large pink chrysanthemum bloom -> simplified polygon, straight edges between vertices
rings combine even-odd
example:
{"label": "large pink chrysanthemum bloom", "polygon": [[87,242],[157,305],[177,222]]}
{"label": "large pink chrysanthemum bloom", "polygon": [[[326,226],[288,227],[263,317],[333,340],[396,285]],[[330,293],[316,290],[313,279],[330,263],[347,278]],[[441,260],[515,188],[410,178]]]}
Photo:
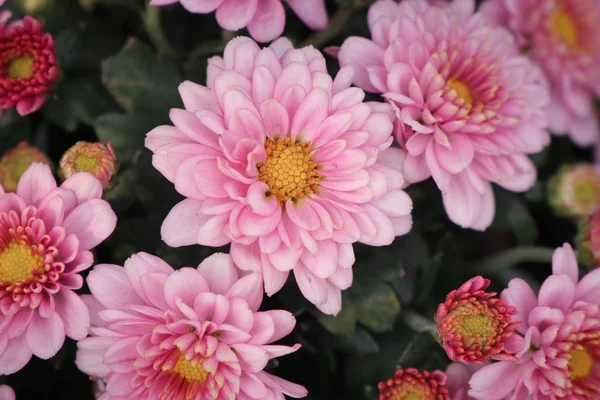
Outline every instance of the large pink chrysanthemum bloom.
{"label": "large pink chrysanthemum bloom", "polygon": [[410,183],[421,181],[432,176],[442,193],[446,210],[451,220],[463,227],[483,230],[491,224],[496,210],[490,182],[496,183],[511,191],[525,191],[536,181],[536,169],[525,154],[538,152],[549,142],[544,109],[550,99],[542,71],[518,53],[510,33],[502,28],[488,28],[479,14],[473,15],[474,3],[470,0],[457,0],[446,5],[430,6],[426,0],[405,0],[399,4],[391,0],[381,0],[369,8],[368,20],[373,40],[351,36],[342,45],[338,55],[342,66],[353,65],[355,69],[354,84],[368,91],[382,93],[395,109],[397,118],[395,134],[400,144],[408,153],[403,163],[405,178]]}
{"label": "large pink chrysanthemum bloom", "polygon": [[[0,400],[16,400],[16,396],[13,390],[10,386],[6,385],[0,385]],[[0,4],[1,6],[1,1]]]}
{"label": "large pink chrysanthemum bloom", "polygon": [[[180,2],[189,12],[205,14],[215,12],[217,21],[222,28],[231,31],[236,31],[247,27],[249,33],[258,42],[269,42],[279,37],[283,33],[286,20],[285,12],[282,0],[151,0],[150,5],[160,6]],[[312,29],[319,30],[323,29],[327,26],[328,18],[324,0],[284,0],[306,25]]]}
{"label": "large pink chrysanthemum bloom", "polygon": [[85,339],[90,322],[88,309],[74,290],[82,287],[83,279],[79,273],[93,265],[93,254],[89,251],[108,237],[116,227],[116,216],[107,202],[101,199],[102,187],[100,182],[87,173],[74,174],[58,188],[49,166],[35,162],[28,168],[19,181],[16,193],[5,193],[0,187],[0,375],[13,373],[19,370],[30,360],[32,353],[43,360],[55,355],[62,346],[66,336],[76,340]]}
{"label": "large pink chrysanthemum bloom", "polygon": [[470,381],[469,395],[480,400],[498,400],[514,391],[513,398],[519,400],[530,398],[534,400],[553,400],[557,399],[586,400],[600,398],[600,270],[589,273],[579,281],[576,257],[571,247],[566,244],[554,252],[552,267],[554,273],[545,280],[537,297],[526,282],[518,278],[512,280],[502,294],[502,299],[518,310],[513,320],[521,322],[517,331],[524,335],[524,346],[517,356],[517,362],[503,361],[489,365],[476,372]]}
{"label": "large pink chrysanthemum bloom", "polygon": [[353,67],[343,67],[334,80],[327,74],[324,56],[314,48],[293,49],[288,39],[280,39],[268,48],[260,49],[251,39],[240,37],[229,42],[223,57],[215,57],[208,62],[208,88],[189,82],[182,83],[180,90],[186,110],[173,109],[170,116],[175,126],[160,126],[148,134],[145,145],[154,152],[153,165],[175,184],[175,189],[188,198],[172,208],[162,227],[163,240],[172,247],[196,244],[219,247],[231,242],[231,254],[240,269],[263,272],[266,293],[270,296],[281,288],[292,270],[304,296],[326,313],[335,314],[341,309],[341,291],[351,286],[354,257],[352,244],[357,241],[376,246],[389,245],[396,235],[404,234],[411,229],[411,200],[401,188],[405,182],[400,171],[403,154],[401,150],[390,148],[392,127],[389,106],[381,103],[365,104],[363,90],[350,87]]}
{"label": "large pink chrysanthemum bloom", "polygon": [[124,268],[116,265],[97,265],[87,279],[92,295],[83,297],[92,311],[92,336],[80,342],[76,363],[82,371],[106,380],[106,391],[100,396],[99,400],[256,400],[284,400],[283,394],[296,398],[307,396],[306,389],[263,371],[270,359],[291,353],[300,348],[271,344],[293,331],[295,319],[291,313],[281,310],[258,312],[263,295],[260,273],[250,273],[240,277],[228,254],[215,254],[203,261],[196,269],[186,267],[176,271],[159,258],[145,253],[138,253],[126,261]]}
{"label": "large pink chrysanthemum bloom", "polygon": [[60,71],[55,52],[54,39],[49,33],[44,33],[41,24],[31,16],[6,24],[11,16],[10,11],[0,11],[0,111],[15,107],[18,113],[23,116],[39,110],[45,102],[52,90],[54,84],[60,76]]}
{"label": "large pink chrysanthemum bloom", "polygon": [[600,4],[597,0],[488,0],[482,7],[482,12],[490,21],[508,28],[515,34],[524,53],[540,64],[546,73],[551,84],[551,101],[548,111],[550,129],[557,134],[568,134],[575,143],[582,146],[600,142],[600,128],[593,98],[600,95],[600,33]]}

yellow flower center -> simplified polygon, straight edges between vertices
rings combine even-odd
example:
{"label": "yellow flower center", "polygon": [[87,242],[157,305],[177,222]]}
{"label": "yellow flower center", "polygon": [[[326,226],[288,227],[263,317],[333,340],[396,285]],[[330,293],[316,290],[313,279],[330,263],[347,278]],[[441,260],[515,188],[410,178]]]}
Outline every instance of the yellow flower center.
{"label": "yellow flower center", "polygon": [[30,56],[22,56],[20,57],[14,58],[9,61],[7,67],[7,76],[10,78],[22,78],[26,79],[31,77],[33,72],[33,65],[35,58]]}
{"label": "yellow flower center", "polygon": [[291,199],[295,203],[317,191],[322,177],[318,172],[319,166],[310,159],[312,150],[309,143],[302,143],[287,137],[282,139],[278,138],[274,140],[266,139],[265,146],[267,157],[264,163],[258,166],[259,174],[259,180],[269,185],[269,190],[266,194],[267,198],[273,196],[282,204]]}
{"label": "yellow flower center", "polygon": [[44,265],[42,257],[36,254],[32,254],[31,246],[13,241],[4,249],[0,253],[0,282],[13,285],[23,281],[35,279],[35,273],[41,273],[44,269]]}
{"label": "yellow flower center", "polygon": [[550,29],[555,38],[567,43],[571,47],[577,47],[578,41],[578,29],[572,17],[563,9],[559,9],[553,13],[550,19]]}
{"label": "yellow flower center", "polygon": [[413,393],[410,393],[400,399],[401,400],[423,400],[423,397],[422,397],[418,395]]}
{"label": "yellow flower center", "polygon": [[99,164],[98,158],[93,156],[89,154],[83,154],[77,155],[73,162],[75,166],[76,171],[81,172],[87,172],[92,173],[96,171],[100,166],[100,162]]}
{"label": "yellow flower center", "polygon": [[569,375],[571,379],[575,380],[585,378],[589,376],[592,371],[594,364],[594,357],[585,347],[581,347],[571,351],[570,355],[570,359],[568,363]]}
{"label": "yellow flower center", "polygon": [[463,100],[465,104],[472,106],[473,102],[473,97],[472,97],[470,89],[468,85],[461,81],[453,78],[449,78],[447,82],[448,88],[451,90],[456,90],[459,98]]}
{"label": "yellow flower center", "polygon": [[583,208],[587,209],[594,210],[598,204],[598,194],[599,188],[596,184],[596,182],[588,179],[584,179],[575,183],[574,193],[576,202]]}
{"label": "yellow flower center", "polygon": [[172,372],[176,373],[187,381],[191,383],[202,383],[206,382],[209,373],[202,368],[203,359],[195,361],[189,361],[184,358],[183,354],[180,354],[179,358]]}

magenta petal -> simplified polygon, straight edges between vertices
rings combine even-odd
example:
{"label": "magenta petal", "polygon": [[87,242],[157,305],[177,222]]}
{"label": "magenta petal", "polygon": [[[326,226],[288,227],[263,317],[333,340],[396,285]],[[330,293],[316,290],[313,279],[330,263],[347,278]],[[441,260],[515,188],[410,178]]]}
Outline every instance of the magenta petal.
{"label": "magenta petal", "polygon": [[33,354],[42,359],[48,359],[52,357],[59,351],[63,344],[65,339],[65,332],[63,323],[58,314],[54,313],[48,318],[34,317],[29,326],[25,335],[27,343]]}
{"label": "magenta petal", "polygon": [[86,305],[80,297],[71,290],[62,289],[55,297],[55,309],[62,320],[64,324],[64,330],[66,335],[75,340],[82,340],[87,336],[90,323],[90,314]]}

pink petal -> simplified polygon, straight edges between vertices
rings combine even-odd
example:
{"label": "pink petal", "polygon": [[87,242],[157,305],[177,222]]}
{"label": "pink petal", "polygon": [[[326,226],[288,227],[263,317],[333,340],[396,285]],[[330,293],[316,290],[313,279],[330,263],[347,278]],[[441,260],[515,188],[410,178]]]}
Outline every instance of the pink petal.
{"label": "pink petal", "polygon": [[14,373],[22,369],[29,361],[31,359],[32,353],[26,341],[26,335],[23,334],[10,340],[4,351],[0,355],[0,374],[6,375]]}
{"label": "pink petal", "polygon": [[210,256],[201,262],[197,269],[203,277],[208,285],[210,291],[214,293],[225,294],[238,279],[238,275],[230,255],[222,253],[217,253]]}
{"label": "pink petal", "polygon": [[365,38],[357,37],[349,37],[342,45],[338,56],[341,66],[353,65],[355,73],[353,82],[357,86],[369,92],[380,92],[370,83],[369,75],[367,71],[367,67],[372,66],[378,66],[383,65],[384,51],[373,42]]}
{"label": "pink petal", "polygon": [[[181,4],[189,11],[195,13],[200,13],[204,14],[214,12],[225,0],[205,0],[201,1],[193,0],[181,0]],[[162,3],[150,3],[156,5],[170,4],[171,2],[175,2],[178,0],[152,0],[156,2],[160,1]],[[163,3],[165,1],[168,3]]]}
{"label": "pink petal", "polygon": [[578,283],[578,266],[576,257],[574,252],[570,244],[566,243],[563,246],[556,249],[553,254],[552,261],[552,270],[553,274],[565,274],[571,278],[574,283]]}
{"label": "pink petal", "polygon": [[257,375],[266,385],[270,386],[292,398],[302,398],[308,395],[308,390],[302,386],[298,385],[265,372],[261,370]]}
{"label": "pink petal", "polygon": [[90,325],[90,314],[86,305],[80,297],[72,291],[67,289],[62,289],[55,297],[55,310],[63,321],[65,334],[75,340],[82,340],[87,336]]}
{"label": "pink petal", "polygon": [[265,129],[265,135],[271,138],[288,136],[289,130],[289,123],[290,123],[288,114],[284,106],[275,99],[269,99],[260,104],[260,113]]}
{"label": "pink petal", "polygon": [[248,189],[247,199],[249,204],[254,212],[255,213],[261,216],[267,217],[272,215],[276,212],[279,212],[279,204],[276,198],[272,195],[269,199],[266,194],[269,190],[268,185],[263,182],[254,182]]}
{"label": "pink petal", "polygon": [[125,261],[124,268],[126,276],[133,289],[138,296],[148,304],[149,300],[141,284],[142,277],[153,272],[161,272],[166,274],[170,274],[174,271],[172,267],[158,257],[142,252],[134,254]]}
{"label": "pink petal", "polygon": [[294,273],[298,286],[305,298],[315,305],[322,304],[327,300],[327,280],[318,278],[305,267],[301,265],[297,265],[294,269]]}
{"label": "pink petal", "polygon": [[275,212],[270,216],[264,217],[254,213],[250,207],[245,207],[239,215],[238,223],[240,230],[244,235],[253,236],[263,236],[273,231],[279,223],[281,219],[281,213]]}
{"label": "pink petal", "polygon": [[79,204],[81,204],[86,201],[94,199],[100,199],[102,196],[102,186],[101,182],[89,173],[81,172],[71,176],[61,184],[61,188],[70,189],[75,193]]}
{"label": "pink petal", "polygon": [[168,277],[164,285],[164,297],[169,307],[173,310],[177,310],[176,299],[181,299],[185,304],[190,306],[194,304],[194,300],[198,293],[211,291],[202,275],[195,269],[186,267],[175,271],[175,272]]}
{"label": "pink petal", "polygon": [[507,288],[501,293],[501,297],[507,304],[516,308],[518,312],[512,319],[513,322],[520,321],[521,323],[518,329],[519,332],[524,333],[528,328],[528,318],[533,308],[537,306],[537,297],[529,285],[523,280],[519,278],[514,278],[509,283]]}
{"label": "pink petal", "polygon": [[227,290],[226,295],[229,299],[235,297],[244,299],[252,311],[257,311],[262,301],[262,296],[263,296],[261,275],[257,273],[252,273],[243,277],[236,282]]}
{"label": "pink petal", "polygon": [[57,187],[56,182],[49,166],[41,163],[33,163],[23,174],[20,179],[17,188],[17,194],[28,204],[34,205],[51,191]]}
{"label": "pink petal", "polygon": [[197,243],[197,235],[201,226],[208,220],[209,216],[201,214],[202,201],[192,199],[185,199],[173,207],[167,216],[161,227],[161,232],[162,240],[168,245],[172,247],[178,247],[195,244]]}
{"label": "pink petal", "polygon": [[87,250],[94,248],[108,237],[114,230],[116,226],[117,218],[109,203],[103,200],[95,199],[83,203],[73,210],[65,219],[63,226],[67,233],[75,233],[78,237],[80,245],[80,249]]}
{"label": "pink petal", "polygon": [[257,9],[258,4],[258,0],[225,0],[217,10],[216,15],[217,20],[220,26],[227,30],[236,31],[247,26],[253,17]]}
{"label": "pink petal", "polygon": [[324,0],[287,0],[287,2],[290,7],[307,26],[315,30],[322,30],[327,26],[328,18]]}
{"label": "pink petal", "polygon": [[124,268],[116,265],[106,264],[101,264],[95,266],[88,276],[86,280],[92,294],[105,308],[121,309],[128,304],[143,304],[142,300],[134,292],[125,273]]}
{"label": "pink petal", "polygon": [[600,288],[600,269],[595,269],[587,274],[586,274],[576,286],[576,292],[575,301],[584,301],[588,302],[592,304],[600,304],[600,290],[597,288]]}
{"label": "pink petal", "polygon": [[566,312],[570,309],[573,303],[575,295],[575,284],[567,275],[560,274],[549,276],[542,285],[538,297],[538,304],[541,306],[546,306],[552,308],[556,308]]}
{"label": "pink petal", "polygon": [[285,12],[280,0],[264,0],[259,2],[255,13],[248,25],[248,31],[253,38],[259,42],[268,42],[278,37],[283,33],[285,22]]}
{"label": "pink petal", "polygon": [[484,367],[480,370],[474,373],[469,383],[471,387],[469,391],[469,395],[478,399],[495,400],[501,400],[513,390],[522,374],[522,366],[512,362],[501,361]]}
{"label": "pink petal", "polygon": [[263,267],[263,277],[265,289],[265,293],[269,296],[271,296],[279,291],[283,287],[287,280],[289,275],[289,271],[281,271],[275,268],[270,264]]}
{"label": "pink petal", "polygon": [[54,313],[48,318],[34,317],[29,326],[26,333],[26,338],[27,344],[32,353],[38,357],[44,359],[48,359],[52,357],[59,351],[63,344],[65,339],[65,332],[63,323],[58,314]]}
{"label": "pink petal", "polygon": [[231,347],[233,348],[240,359],[245,365],[248,372],[258,372],[263,370],[267,364],[269,360],[267,353],[260,347],[252,345],[246,344],[237,344]]}

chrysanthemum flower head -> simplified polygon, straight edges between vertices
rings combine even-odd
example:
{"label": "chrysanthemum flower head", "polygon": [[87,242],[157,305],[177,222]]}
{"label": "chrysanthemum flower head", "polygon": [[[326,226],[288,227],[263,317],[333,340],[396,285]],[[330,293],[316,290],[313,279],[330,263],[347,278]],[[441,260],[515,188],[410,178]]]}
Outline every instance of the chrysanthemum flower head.
{"label": "chrysanthemum flower head", "polygon": [[279,37],[283,33],[286,19],[283,3],[288,5],[309,28],[319,30],[324,29],[329,21],[324,0],[273,0],[211,0],[207,1],[189,0],[152,0],[149,5],[160,6],[180,2],[189,12],[204,14],[215,12],[217,21],[222,28],[231,31],[237,31],[246,27],[252,38],[259,42],[269,42]]}
{"label": "chrysanthemum flower head", "polygon": [[372,40],[351,36],[340,46],[339,59],[342,66],[353,65],[355,69],[354,84],[368,91],[382,93],[394,108],[396,115],[395,135],[400,144],[408,153],[403,161],[404,178],[410,183],[421,181],[432,176],[443,195],[444,204],[450,219],[461,226],[482,230],[490,225],[494,216],[495,204],[490,182],[494,182],[511,191],[526,191],[536,181],[536,169],[525,154],[539,152],[549,141],[545,111],[549,96],[546,82],[540,69],[520,55],[509,32],[501,28],[489,28],[479,14],[473,14],[474,2],[470,0],[456,0],[448,4],[431,5],[425,0],[407,0],[397,3],[391,0],[379,0],[369,10],[368,18]]}
{"label": "chrysanthemum flower head", "polygon": [[400,368],[395,372],[394,377],[379,383],[378,387],[380,392],[378,400],[449,400],[451,399],[445,386],[447,379],[446,375],[441,371],[437,370],[432,372],[426,371],[420,371],[414,368],[410,368],[402,369]]}
{"label": "chrysanthemum flower head", "polygon": [[600,170],[592,164],[580,163],[580,164],[564,165],[550,181],[548,190],[549,202],[557,214],[572,217],[579,217],[588,216],[595,212],[600,206]]}
{"label": "chrysanthemum flower head", "polygon": [[578,258],[587,268],[594,268],[600,266],[600,211],[596,211],[595,213],[588,217],[580,220],[578,227],[578,232],[576,240]]}
{"label": "chrysanthemum flower head", "polygon": [[12,192],[16,191],[19,180],[23,174],[29,167],[32,164],[36,162],[48,165],[52,168],[51,162],[46,155],[42,151],[35,147],[30,146],[26,141],[22,141],[18,146],[7,151],[0,160],[0,184],[6,192]]}
{"label": "chrysanthemum flower head", "polygon": [[451,360],[466,363],[482,363],[490,359],[501,360],[515,360],[513,353],[517,352],[522,344],[522,338],[514,334],[519,322],[511,322],[511,318],[517,311],[497,297],[495,292],[485,292],[491,281],[478,275],[464,283],[459,289],[451,291],[447,296],[445,302],[439,305],[435,318],[437,322],[437,329],[444,349]]}
{"label": "chrysanthemum flower head", "polygon": [[288,39],[280,39],[262,50],[251,39],[240,37],[228,43],[223,56],[209,60],[207,87],[188,82],[181,84],[180,90],[186,110],[173,109],[170,116],[174,126],[157,127],[147,135],[146,146],[154,152],[153,165],[175,184],[176,190],[187,198],[172,209],[162,226],[162,239],[172,247],[188,245],[222,246],[231,242],[231,254],[239,268],[263,273],[266,294],[271,295],[281,288],[292,270],[304,296],[326,313],[335,314],[341,309],[341,291],[351,286],[354,257],[352,244],[357,241],[375,246],[391,244],[395,236],[410,231],[412,201],[401,188],[404,182],[400,169],[403,155],[402,150],[390,148],[392,125],[389,105],[363,103],[363,90],[350,87],[353,67],[343,68],[334,79],[328,76],[323,55],[312,47],[293,49]]}
{"label": "chrysanthemum flower head", "polygon": [[16,396],[13,390],[10,386],[6,385],[0,385],[0,400],[16,400]]}
{"label": "chrysanthemum flower head", "polygon": [[89,142],[79,141],[65,152],[60,161],[60,168],[59,173],[63,178],[67,178],[78,172],[85,172],[89,173],[95,177],[106,187],[110,186],[111,180],[116,171],[117,165],[117,161],[116,156],[110,143],[104,144],[97,142]]}
{"label": "chrysanthemum flower head", "polygon": [[482,5],[482,12],[490,21],[508,28],[515,34],[523,52],[541,65],[548,77],[551,84],[551,102],[548,108],[548,114],[551,130],[558,134],[568,134],[573,141],[581,146],[600,142],[600,129],[594,105],[594,97],[600,95],[600,71],[597,67],[600,62],[600,3],[596,0],[489,0]]}
{"label": "chrysanthemum flower head", "polygon": [[514,278],[500,296],[507,304],[516,308],[517,312],[512,320],[520,323],[518,330],[524,337],[523,347],[516,355],[517,361],[502,361],[486,366],[474,374],[470,382],[471,389],[468,395],[481,400],[498,400],[511,393],[518,399],[559,399],[584,400],[600,398],[600,303],[600,269],[594,270],[578,281],[578,268],[574,251],[567,243],[554,252],[552,267],[554,273],[544,281],[537,297],[526,282],[519,278]]}
{"label": "chrysanthemum flower head", "polygon": [[0,187],[0,375],[14,373],[23,367],[33,355],[45,359],[52,357],[61,348],[66,335],[78,341],[86,336],[90,321],[88,310],[82,300],[72,291],[82,287],[83,279],[79,273],[93,265],[93,256],[90,251],[110,235],[116,226],[116,217],[109,204],[101,199],[103,185],[91,175],[84,173],[74,175],[58,187],[49,167],[35,162],[27,170],[20,179],[16,193],[5,193]]}
{"label": "chrysanthemum flower head", "polygon": [[21,115],[26,115],[36,111],[42,106],[50,93],[53,85],[58,79],[60,74],[58,62],[55,54],[54,41],[51,35],[43,32],[42,27],[34,18],[27,16],[22,20],[15,21],[5,26],[10,14],[0,14],[0,111],[16,107],[17,112]]}
{"label": "chrysanthemum flower head", "polygon": [[240,276],[228,254],[215,254],[203,261],[197,268],[183,268],[176,271],[160,259],[145,253],[138,253],[126,261],[124,268],[116,265],[97,265],[86,280],[94,297],[86,295],[85,299],[92,310],[92,336],[79,342],[77,361],[79,368],[91,375],[103,378],[107,382],[106,391],[99,399],[105,400],[200,400],[229,399],[234,400],[283,399],[283,394],[296,398],[304,397],[308,392],[304,388],[263,371],[270,359],[295,352],[300,346],[293,347],[271,344],[293,331],[295,320],[291,313],[282,310],[258,311],[263,295],[260,273],[250,273]]}

